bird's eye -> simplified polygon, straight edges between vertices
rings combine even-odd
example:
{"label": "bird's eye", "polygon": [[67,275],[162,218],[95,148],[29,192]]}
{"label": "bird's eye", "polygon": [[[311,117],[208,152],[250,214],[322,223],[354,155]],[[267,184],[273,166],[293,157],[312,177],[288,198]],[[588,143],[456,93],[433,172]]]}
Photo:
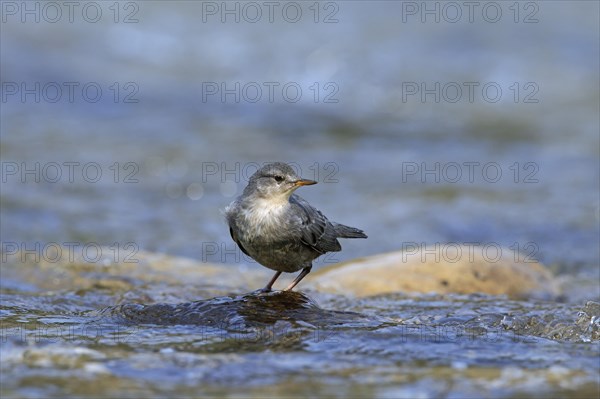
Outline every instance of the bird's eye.
{"label": "bird's eye", "polygon": [[272,177],[277,181],[275,182],[281,183],[284,179],[285,178],[279,175],[276,175]]}

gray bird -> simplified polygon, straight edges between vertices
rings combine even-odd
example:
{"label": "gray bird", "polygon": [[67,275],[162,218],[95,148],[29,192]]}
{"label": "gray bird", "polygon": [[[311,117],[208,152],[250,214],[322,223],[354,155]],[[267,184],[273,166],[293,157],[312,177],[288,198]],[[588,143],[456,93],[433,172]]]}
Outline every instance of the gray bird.
{"label": "gray bird", "polygon": [[323,214],[294,192],[298,187],[316,184],[316,181],[299,178],[291,166],[278,162],[265,165],[250,177],[248,184],[241,195],[224,210],[232,238],[243,252],[264,266],[277,272],[262,291],[270,291],[274,283],[282,272],[292,273],[302,269],[302,271],[285,290],[288,291],[294,288],[311,270],[314,259],[328,252],[336,252],[342,250],[338,238],[368,238],[362,230],[329,221]]}

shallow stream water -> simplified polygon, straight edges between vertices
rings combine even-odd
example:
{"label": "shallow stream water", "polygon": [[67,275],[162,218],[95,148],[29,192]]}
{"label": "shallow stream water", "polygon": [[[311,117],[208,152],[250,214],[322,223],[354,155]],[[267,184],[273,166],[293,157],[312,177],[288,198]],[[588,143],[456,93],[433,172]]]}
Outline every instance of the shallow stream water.
{"label": "shallow stream water", "polygon": [[[484,395],[498,397],[593,397],[599,390],[600,322],[600,302],[564,303],[534,300],[514,300],[504,297],[482,295],[389,294],[358,298],[314,292],[247,292],[248,286],[265,277],[259,274],[250,280],[236,272],[228,283],[239,288],[215,288],[214,282],[224,278],[199,264],[152,266],[143,261],[135,267],[105,264],[36,265],[30,263],[4,264],[2,284],[2,391],[4,397],[35,397],[94,396],[122,397],[289,396],[322,395],[341,397],[463,397]],[[163,277],[168,270],[177,275],[176,280]]]}

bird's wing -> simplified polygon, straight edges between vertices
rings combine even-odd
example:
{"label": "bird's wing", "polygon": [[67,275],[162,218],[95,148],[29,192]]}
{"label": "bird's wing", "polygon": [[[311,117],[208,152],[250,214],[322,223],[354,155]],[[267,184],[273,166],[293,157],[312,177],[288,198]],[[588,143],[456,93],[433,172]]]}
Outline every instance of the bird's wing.
{"label": "bird's wing", "polygon": [[300,218],[298,226],[300,233],[300,238],[302,242],[320,253],[341,251],[341,246],[337,239],[337,235],[334,227],[330,221],[318,210],[310,205],[307,201],[295,194],[290,197],[290,203],[294,209],[300,211],[295,213]]}
{"label": "bird's wing", "polygon": [[242,252],[248,256],[250,256],[248,252],[245,249],[237,238],[232,228],[230,226],[230,234],[233,240],[238,246],[242,251]]}

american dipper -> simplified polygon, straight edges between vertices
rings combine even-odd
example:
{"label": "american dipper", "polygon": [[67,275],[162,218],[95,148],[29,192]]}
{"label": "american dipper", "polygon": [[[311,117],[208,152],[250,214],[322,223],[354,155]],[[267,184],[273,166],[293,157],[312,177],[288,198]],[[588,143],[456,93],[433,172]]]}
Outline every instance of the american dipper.
{"label": "american dipper", "polygon": [[316,181],[300,178],[289,164],[277,162],[265,165],[252,175],[242,194],[225,209],[225,215],[229,225],[232,238],[243,252],[264,266],[277,271],[262,291],[270,291],[274,283],[282,272],[292,273],[302,269],[302,271],[285,290],[288,291],[294,288],[311,270],[314,259],[328,252],[336,252],[342,250],[337,238],[368,238],[362,230],[329,221],[323,214],[294,192],[298,187],[316,184]]}

